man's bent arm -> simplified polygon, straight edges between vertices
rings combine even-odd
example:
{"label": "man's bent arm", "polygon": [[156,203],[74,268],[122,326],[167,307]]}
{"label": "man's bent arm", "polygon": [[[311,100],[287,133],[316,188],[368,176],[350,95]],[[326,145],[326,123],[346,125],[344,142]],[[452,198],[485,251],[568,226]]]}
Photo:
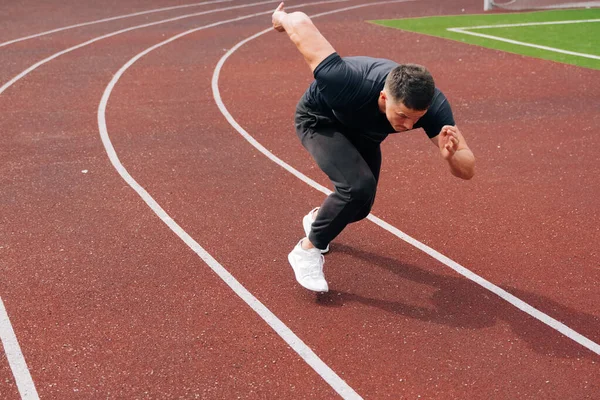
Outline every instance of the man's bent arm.
{"label": "man's bent arm", "polygon": [[283,9],[283,3],[281,3],[274,13],[272,19],[274,28],[278,31],[285,31],[303,56],[313,72],[321,62],[335,51],[333,47],[318,30],[307,15],[301,12],[286,13]]}
{"label": "man's bent arm", "polygon": [[450,168],[451,173],[455,176],[466,180],[471,179],[474,175],[475,158],[471,150],[467,148],[456,151],[451,158],[447,160]]}
{"label": "man's bent arm", "polygon": [[431,138],[432,142],[439,147],[441,155],[449,164],[450,170],[453,175],[462,179],[469,180],[474,176],[475,170],[475,156],[468,146],[464,137],[456,126],[445,125],[438,136]]}

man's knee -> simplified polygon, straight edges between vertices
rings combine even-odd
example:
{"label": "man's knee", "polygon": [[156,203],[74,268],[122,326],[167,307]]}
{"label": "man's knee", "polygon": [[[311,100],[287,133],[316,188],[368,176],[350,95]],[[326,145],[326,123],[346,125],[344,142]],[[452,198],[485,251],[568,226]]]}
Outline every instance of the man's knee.
{"label": "man's knee", "polygon": [[350,189],[350,201],[360,206],[363,206],[371,203],[376,191],[377,182],[373,176],[363,178],[354,183]]}
{"label": "man's knee", "polygon": [[373,203],[374,202],[369,202],[371,203],[366,204],[355,216],[352,220],[352,222],[357,222],[361,220],[366,218],[369,214],[371,210]]}

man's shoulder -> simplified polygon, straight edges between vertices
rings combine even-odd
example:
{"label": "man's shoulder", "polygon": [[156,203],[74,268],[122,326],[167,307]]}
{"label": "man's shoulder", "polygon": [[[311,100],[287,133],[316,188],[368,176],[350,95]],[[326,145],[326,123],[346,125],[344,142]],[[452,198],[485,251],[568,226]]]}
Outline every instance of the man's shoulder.
{"label": "man's shoulder", "polygon": [[367,56],[348,56],[346,57],[342,57],[343,60],[353,65],[357,65],[369,67],[373,68],[378,66],[391,69],[400,64],[392,60],[387,59],[383,58],[378,58]]}
{"label": "man's shoulder", "polygon": [[450,107],[449,103],[446,97],[442,91],[436,87],[434,92],[434,96],[431,104],[429,108],[432,112],[432,114],[438,113],[446,108]]}
{"label": "man's shoulder", "polygon": [[392,69],[399,65],[399,64],[391,60],[382,58],[377,58],[366,56],[351,56],[342,58],[350,67],[359,72],[362,79],[373,82],[383,83]]}
{"label": "man's shoulder", "polygon": [[347,56],[341,57],[345,60],[354,60],[358,62],[373,63],[395,63],[395,61],[389,59],[372,57],[370,56],[357,55],[355,56]]}

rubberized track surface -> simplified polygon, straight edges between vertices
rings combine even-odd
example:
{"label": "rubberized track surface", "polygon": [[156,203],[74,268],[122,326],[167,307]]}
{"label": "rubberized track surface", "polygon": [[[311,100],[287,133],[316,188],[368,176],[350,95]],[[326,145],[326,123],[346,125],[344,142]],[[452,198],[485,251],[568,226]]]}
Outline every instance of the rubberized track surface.
{"label": "rubberized track surface", "polygon": [[[112,91],[106,107],[107,133],[124,168],[189,235],[307,345],[338,376],[363,398],[597,398],[600,391],[600,356],[369,221],[350,226],[332,245],[324,267],[331,291],[321,296],[298,287],[285,256],[302,235],[301,217],[324,197],[254,149],[225,119],[214,101],[211,83],[217,63],[232,46],[269,26],[269,14],[199,30],[149,52],[125,70]],[[48,61],[0,93],[1,171],[0,294],[40,398],[337,398],[336,390],[310,366],[148,207],[114,169],[99,135],[98,106],[112,77],[134,56],[171,37],[194,28],[273,9],[274,3],[215,12],[132,30],[97,41]],[[600,254],[598,137],[600,78],[599,72],[379,27],[363,21],[371,19],[480,12],[480,1],[439,2],[428,0],[366,7],[322,16],[314,22],[342,55],[368,55],[427,65],[453,105],[456,119],[478,158],[476,179],[465,183],[452,177],[423,132],[393,135],[385,142],[382,181],[372,213],[596,343],[600,343]],[[294,105],[312,77],[287,37],[270,32],[244,44],[225,61],[217,83],[223,102],[237,122],[272,153],[323,186],[330,186],[296,139],[292,124]],[[140,15],[76,28],[0,47],[0,85],[46,57],[111,32],[183,15],[251,3],[238,0]],[[24,2],[2,6],[1,42],[59,27],[178,4],[127,0],[92,7],[75,2]],[[11,371],[7,349],[0,359],[0,399],[19,399],[17,383],[24,375]],[[366,3],[356,0],[302,7],[310,15]]]}

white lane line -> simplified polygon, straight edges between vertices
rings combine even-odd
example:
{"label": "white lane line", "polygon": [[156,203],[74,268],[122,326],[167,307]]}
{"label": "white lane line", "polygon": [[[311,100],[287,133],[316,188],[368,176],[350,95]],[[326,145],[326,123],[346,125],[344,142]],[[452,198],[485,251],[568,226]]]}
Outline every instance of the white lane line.
{"label": "white lane line", "polygon": [[595,59],[600,60],[600,56],[591,55],[586,53],[582,53],[565,50],[551,47],[524,42],[504,38],[496,36],[473,32],[456,28],[447,28],[448,31],[489,39],[508,43],[517,45],[539,49],[548,51],[558,53],[582,57],[584,58]]}
{"label": "white lane line", "polygon": [[[553,318],[531,306],[503,289],[495,285],[433,249],[406,234],[388,223],[369,213],[368,219],[390,233],[410,244],[469,279],[485,288],[524,312],[530,315],[595,353],[600,355],[600,345],[596,343]],[[220,72],[226,60],[239,48],[244,44],[272,30],[270,27],[238,43],[225,54],[219,61],[213,74],[212,85],[214,99],[221,112],[230,124],[251,144],[258,150],[270,159],[309,185],[327,195],[331,193],[331,191],[295,169],[273,154],[263,146],[238,124],[227,109],[221,98],[218,83]],[[313,18],[335,12],[336,11],[314,15]]]}
{"label": "white lane line", "polygon": [[481,29],[505,28],[512,27],[538,26],[549,25],[575,24],[581,23],[600,22],[600,19],[588,19],[584,20],[572,20],[550,21],[536,22],[524,23],[506,24],[488,25],[484,25],[463,27],[447,28],[448,29],[460,29],[464,30]]}
{"label": "white lane line", "polygon": [[104,39],[135,30],[175,21],[194,17],[214,13],[250,7],[272,3],[275,3],[281,0],[265,0],[265,1],[216,9],[185,15],[135,26],[123,29],[97,37],[77,45],[61,51],[54,54],[34,64],[22,72],[0,87],[0,94],[24,77],[39,67],[58,57]]}
{"label": "white lane line", "polygon": [[182,5],[155,9],[118,16],[87,22],[81,23],[54,29],[11,40],[0,44],[0,48],[11,44],[55,33],[63,31],[95,24],[133,17],[142,15],[179,9],[199,6],[234,1],[232,0],[215,0],[211,1]]}
{"label": "white lane line", "polygon": [[2,299],[0,297],[0,341],[2,342],[7,359],[15,380],[15,381],[22,400],[38,400],[39,397],[34,384],[10,321]]}
{"label": "white lane line", "polygon": [[[143,56],[164,45],[192,33],[208,28],[262,15],[271,14],[273,10],[258,13],[221,21],[195,28],[174,36],[147,49],[134,57],[124,65],[113,77],[104,92],[98,108],[98,123],[100,136],[110,161],[119,174],[165,224],[180,238],[247,304],[328,384],[344,399],[357,400],[363,398],[355,391],[326,364],[292,331],[274,314],[253,295],[169,216],[166,212],[153,198],[128,172],[121,163],[115,150],[110,140],[106,122],[106,109],[112,90],[124,72]],[[289,9],[314,5],[350,1],[348,0],[336,0],[334,1],[325,1],[296,5],[287,9]]]}

